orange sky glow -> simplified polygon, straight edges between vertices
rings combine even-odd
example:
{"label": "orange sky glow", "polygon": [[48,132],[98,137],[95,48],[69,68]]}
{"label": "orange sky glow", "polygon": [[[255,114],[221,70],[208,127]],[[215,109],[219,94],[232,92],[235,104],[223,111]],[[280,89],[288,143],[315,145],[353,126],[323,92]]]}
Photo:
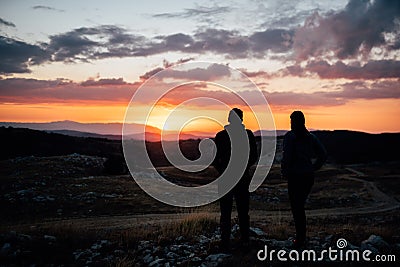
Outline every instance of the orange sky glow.
{"label": "orange sky glow", "polygon": [[[143,123],[169,131],[198,132],[211,133],[220,130],[227,121],[227,108],[239,107],[244,110],[244,122],[248,129],[261,130],[250,108],[267,113],[264,98],[268,101],[277,131],[290,129],[289,117],[292,111],[301,110],[305,113],[307,128],[317,130],[353,130],[373,133],[400,132],[400,86],[399,5],[394,1],[357,1],[349,0],[327,1],[269,1],[257,4],[250,0],[234,2],[222,0],[217,3],[200,5],[197,1],[161,1],[154,3],[142,1],[140,5],[130,0],[115,6],[105,1],[99,1],[94,8],[88,1],[62,2],[45,0],[39,8],[33,8],[29,1],[6,1],[0,5],[0,122],[48,122],[68,120],[79,122],[123,122],[129,102],[134,94],[147,84],[139,102],[134,102],[135,115],[131,123]],[[146,121],[149,106],[164,90],[163,86],[173,86],[174,90],[167,93],[157,104]],[[181,107],[172,120],[165,120],[177,106]],[[204,99],[194,103],[185,103],[189,99]],[[206,97],[213,98],[217,102],[205,102]],[[203,68],[199,67],[201,62],[211,63]],[[243,105],[250,100],[251,107]],[[192,68],[184,67],[193,63]]]}
{"label": "orange sky glow", "polygon": [[[289,115],[294,110],[302,110],[306,116],[306,124],[308,128],[313,129],[327,130],[344,129],[369,132],[371,133],[390,132],[398,132],[400,127],[398,120],[400,101],[386,100],[361,100],[354,101],[338,107],[303,107],[299,106],[285,107],[278,106],[278,107],[271,106],[276,127],[276,129],[290,129]],[[93,103],[83,104],[75,104],[67,103],[65,104],[6,104],[0,105],[0,121],[11,122],[48,122],[61,120],[70,120],[80,122],[123,122],[127,104],[101,105]],[[203,131],[208,132],[214,132],[220,130],[222,126],[202,119],[192,122],[185,126],[183,132]],[[148,124],[166,130],[180,130],[172,125],[164,125],[165,119],[165,110],[160,106],[149,120]],[[249,111],[244,111],[244,122],[246,127],[255,131],[259,129],[257,123]],[[221,121],[226,121],[227,115],[217,110],[211,111],[214,117],[219,117]],[[181,119],[185,120],[184,115]]]}

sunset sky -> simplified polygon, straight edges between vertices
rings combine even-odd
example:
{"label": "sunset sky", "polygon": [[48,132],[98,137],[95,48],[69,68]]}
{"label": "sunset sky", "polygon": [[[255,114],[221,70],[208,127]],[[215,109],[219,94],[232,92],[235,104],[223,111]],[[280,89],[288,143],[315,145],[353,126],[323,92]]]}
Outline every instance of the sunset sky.
{"label": "sunset sky", "polygon": [[[154,74],[172,66],[200,61],[213,62],[212,75],[192,71],[180,72],[180,78],[199,80],[199,75],[207,81],[217,83],[229,75],[220,66],[227,66],[239,70],[252,80],[269,102],[277,129],[289,129],[289,114],[294,110],[301,110],[305,113],[307,126],[312,129],[348,129],[375,133],[384,132],[400,132],[400,0],[372,1],[359,0],[315,1],[270,0],[220,1],[25,1],[1,0],[0,6],[0,122],[45,122],[67,120],[82,122],[122,122],[130,100],[139,87]],[[178,126],[164,124],[165,118],[177,105],[190,98],[205,95],[223,100],[231,107],[239,106],[245,110],[245,124],[254,131],[258,129],[249,108],[218,86],[187,86],[168,94],[157,104],[148,123],[153,126],[175,130]],[[189,102],[176,120],[185,121],[202,114],[226,121],[226,110],[217,105]],[[199,119],[188,124],[186,131],[217,131],[221,125]],[[136,106],[139,113],[149,105],[145,99]],[[148,93],[150,98],[158,93],[159,87],[153,86]],[[243,89],[242,93],[254,98],[253,89]],[[254,109],[261,108],[255,103]]]}

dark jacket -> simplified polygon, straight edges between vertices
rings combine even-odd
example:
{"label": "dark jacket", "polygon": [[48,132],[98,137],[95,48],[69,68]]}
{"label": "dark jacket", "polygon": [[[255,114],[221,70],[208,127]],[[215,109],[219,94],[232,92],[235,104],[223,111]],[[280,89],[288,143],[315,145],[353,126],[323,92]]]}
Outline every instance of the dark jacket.
{"label": "dark jacket", "polygon": [[[224,127],[225,129],[217,133],[215,140],[217,151],[215,159],[213,164],[217,170],[220,174],[224,172],[227,167],[230,160],[231,154],[231,147],[230,138],[227,129],[232,125],[228,125]],[[250,166],[252,166],[257,160],[257,147],[254,135],[251,130],[245,129],[243,125],[241,125],[242,129],[240,130],[246,130],[248,138],[250,151],[246,171],[247,172]],[[245,159],[245,154],[244,157]]]}
{"label": "dark jacket", "polygon": [[[292,130],[285,134],[283,144],[283,157],[281,162],[281,166],[282,174],[287,177],[295,176],[300,175],[312,175],[314,171],[318,170],[324,163],[326,161],[327,153],[324,147],[315,135],[305,130],[302,132],[297,133]],[[316,160],[313,164],[312,159],[316,155]]]}

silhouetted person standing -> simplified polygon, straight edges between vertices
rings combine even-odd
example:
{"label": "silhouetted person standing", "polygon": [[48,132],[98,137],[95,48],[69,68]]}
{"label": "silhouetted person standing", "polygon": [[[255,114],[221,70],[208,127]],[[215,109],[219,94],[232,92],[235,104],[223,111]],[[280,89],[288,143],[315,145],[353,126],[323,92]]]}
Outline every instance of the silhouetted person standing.
{"label": "silhouetted person standing", "polygon": [[[291,130],[284,136],[283,147],[283,158],[281,163],[282,175],[288,179],[288,191],[291,208],[295,224],[296,232],[296,238],[294,241],[294,247],[301,247],[305,244],[306,234],[306,226],[305,203],[308,196],[314,183],[314,172],[322,167],[326,159],[327,154],[325,149],[316,136],[308,131],[305,126],[305,119],[304,114],[300,111],[295,111],[290,115],[291,123]],[[312,159],[316,155],[316,160],[313,164]]]}
{"label": "silhouetted person standing", "polygon": [[229,124],[224,127],[225,129],[217,133],[215,140],[217,151],[215,160],[213,164],[219,173],[220,174],[224,173],[231,159],[231,151],[235,151],[231,147],[231,142],[230,135],[240,134],[247,135],[246,139],[249,143],[243,145],[248,145],[249,154],[247,156],[244,151],[236,150],[244,154],[236,155],[244,160],[248,157],[248,161],[244,173],[237,184],[225,195],[220,200],[221,215],[220,219],[221,237],[221,244],[220,248],[223,250],[228,250],[230,245],[231,225],[231,215],[233,202],[233,198],[235,198],[239,221],[239,225],[242,244],[249,242],[249,228],[250,224],[249,211],[249,185],[251,181],[251,177],[249,173],[249,167],[255,163],[257,159],[257,149],[254,135],[252,131],[244,128],[246,127],[242,124],[243,118],[243,111],[237,108],[235,108],[230,111],[228,119]]}

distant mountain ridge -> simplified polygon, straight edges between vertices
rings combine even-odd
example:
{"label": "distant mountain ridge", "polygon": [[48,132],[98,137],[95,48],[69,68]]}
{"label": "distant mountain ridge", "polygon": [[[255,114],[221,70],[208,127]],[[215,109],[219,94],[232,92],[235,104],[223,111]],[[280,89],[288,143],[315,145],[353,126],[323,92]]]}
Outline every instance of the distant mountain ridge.
{"label": "distant mountain ridge", "polygon": [[[112,140],[122,140],[122,131],[123,123],[82,123],[66,120],[64,121],[59,121],[44,123],[30,123],[8,122],[0,122],[0,127],[24,128],[62,134],[71,136],[80,137],[106,138]],[[140,140],[146,139],[148,141],[160,141],[162,132],[159,128],[151,126],[146,126],[142,124],[133,123],[125,124],[125,137],[129,139]],[[179,139],[196,139],[214,136],[206,133],[195,132],[179,133]],[[164,140],[175,140],[178,133],[171,131],[164,131],[163,136]],[[143,133],[143,129],[145,129],[146,133]]]}
{"label": "distant mountain ridge", "polygon": [[[87,155],[94,155],[104,157],[117,156],[123,159],[122,150],[122,145],[120,140],[112,140],[97,136],[93,136],[79,137],[44,131],[33,130],[24,128],[0,127],[0,159],[5,159],[31,155],[38,156],[42,156],[65,155],[73,153],[77,153]],[[351,164],[367,162],[392,161],[400,161],[400,133],[367,134],[367,133],[342,130],[334,131],[312,131],[321,140],[328,152],[328,161],[340,164]],[[164,154],[160,142],[149,142],[145,144],[154,161],[157,166],[168,166],[168,162]],[[180,146],[184,155],[188,155],[188,158],[196,159],[199,155],[198,145],[201,139],[184,140],[180,141]],[[283,136],[277,138],[277,154],[281,153]],[[132,140],[133,144],[137,144],[141,141]]]}
{"label": "distant mountain ridge", "polygon": [[[19,128],[27,128],[35,130],[55,131],[64,130],[75,131],[80,132],[93,133],[103,135],[122,135],[122,130],[123,124],[115,122],[113,123],[83,123],[67,120],[59,121],[43,123],[31,123],[9,122],[0,122],[0,126]],[[153,133],[159,133],[162,131],[156,127],[148,126],[144,126],[143,124],[133,123],[127,123],[125,127],[126,127],[126,134],[137,134],[141,133],[143,128],[146,127],[146,131]]]}
{"label": "distant mountain ridge", "polygon": [[[118,122],[110,123],[83,123],[67,120],[59,121],[40,123],[12,122],[0,122],[0,126],[19,128],[26,128],[34,130],[38,130],[63,134],[71,136],[82,137],[107,138],[113,140],[121,140],[122,130],[123,124]],[[125,133],[128,139],[143,140],[145,135],[146,140],[151,141],[159,141],[162,132],[159,128],[151,126],[144,126],[143,124],[129,123],[125,125],[127,131]],[[210,132],[193,131],[193,132],[180,133],[179,139],[195,139],[210,138],[214,137],[216,133]],[[256,136],[278,136],[283,135],[288,131],[284,130],[277,130],[275,134],[274,132],[269,130],[259,130],[254,132]],[[171,140],[175,139],[177,133],[173,131],[164,131],[163,136],[166,140]],[[143,129],[146,128],[146,133],[144,136]]]}

